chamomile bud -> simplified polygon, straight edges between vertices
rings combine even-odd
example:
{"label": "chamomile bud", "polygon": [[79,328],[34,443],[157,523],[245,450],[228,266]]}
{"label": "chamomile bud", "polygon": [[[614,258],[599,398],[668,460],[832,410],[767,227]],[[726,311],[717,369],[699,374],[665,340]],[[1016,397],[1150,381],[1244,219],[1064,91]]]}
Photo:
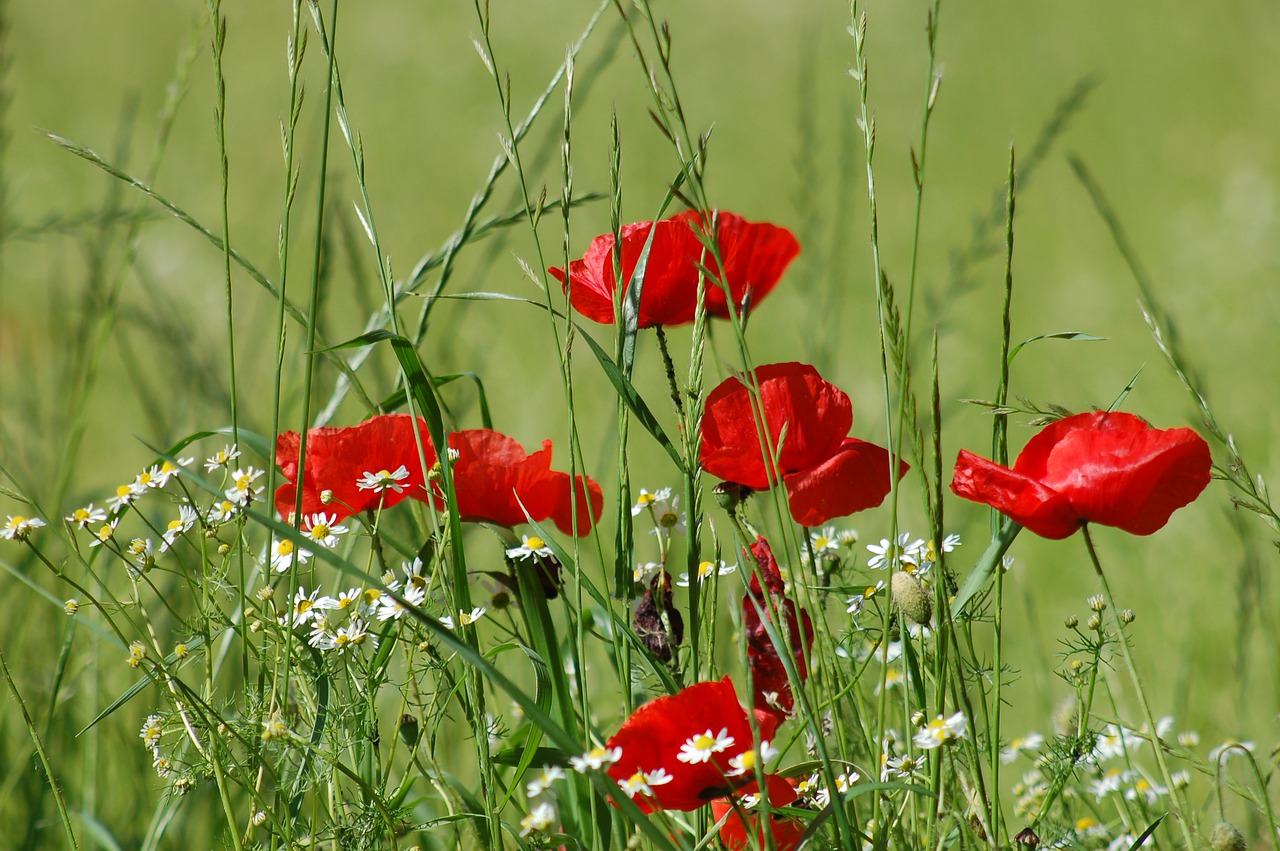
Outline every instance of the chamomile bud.
{"label": "chamomile bud", "polygon": [[1075,615],[1069,615],[1064,622],[1064,626],[1068,629],[1074,629],[1078,627],[1079,621]]}
{"label": "chamomile bud", "polygon": [[913,726],[920,726],[924,721],[926,716],[922,710],[916,710],[912,715],[910,719]]}
{"label": "chamomile bud", "polygon": [[1136,618],[1136,613],[1131,609],[1124,609],[1120,614],[1120,620],[1123,624],[1127,625],[1133,622]]}
{"label": "chamomile bud", "polygon": [[187,658],[189,654],[189,647],[184,643],[179,643],[174,646],[173,652],[178,660],[182,660]]}
{"label": "chamomile bud", "polygon": [[1103,611],[1107,608],[1106,600],[1100,595],[1093,595],[1088,598],[1087,601],[1089,608],[1093,611],[1099,613]]}
{"label": "chamomile bud", "polygon": [[1231,823],[1224,821],[1219,821],[1215,826],[1210,836],[1209,844],[1212,851],[1246,851],[1248,845],[1242,833]]}
{"label": "chamomile bud", "polygon": [[320,500],[323,505],[328,505],[332,503],[334,499],[334,492],[330,489],[323,489],[320,494]]}
{"label": "chamomile bud", "polygon": [[64,611],[69,616],[74,615],[77,613],[80,606],[79,602],[74,598],[64,601]]}
{"label": "chamomile bud", "polygon": [[1102,625],[1102,621],[1098,614],[1091,615],[1087,623],[1087,627],[1091,630],[1096,631],[1100,629]]}

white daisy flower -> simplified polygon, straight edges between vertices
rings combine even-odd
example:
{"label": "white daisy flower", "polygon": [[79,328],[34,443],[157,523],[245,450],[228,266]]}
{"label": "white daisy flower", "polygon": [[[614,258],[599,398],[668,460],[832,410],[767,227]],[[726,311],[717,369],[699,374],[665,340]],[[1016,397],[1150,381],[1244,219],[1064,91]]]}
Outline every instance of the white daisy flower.
{"label": "white daisy flower", "polygon": [[109,511],[113,514],[120,514],[129,506],[138,499],[142,491],[134,491],[131,484],[122,484],[116,488],[116,495],[108,500],[107,504]]}
{"label": "white daisy flower", "polygon": [[881,539],[879,545],[873,544],[867,545],[866,549],[873,555],[867,562],[867,568],[873,569],[898,568],[908,554],[907,547],[911,536],[905,532],[898,535],[896,543],[892,543],[887,539]]}
{"label": "white daisy flower", "polygon": [[729,770],[725,775],[731,777],[754,774],[757,764],[762,768],[778,754],[778,750],[767,741],[762,741],[759,753],[750,748],[729,760]]}
{"label": "white daisy flower", "polygon": [[644,511],[653,507],[656,502],[665,502],[671,498],[671,488],[663,488],[653,493],[651,493],[642,488],[636,502],[632,507],[631,512],[633,517],[638,515]]}
{"label": "white daisy flower", "polygon": [[27,517],[19,515],[10,515],[4,527],[0,529],[0,538],[11,540],[26,540],[32,530],[46,525],[44,521],[37,517]]}
{"label": "white daisy flower", "polygon": [[1241,741],[1234,739],[1227,739],[1223,743],[1209,751],[1207,759],[1210,764],[1217,764],[1219,757],[1225,753],[1228,758],[1235,756],[1239,756],[1241,748],[1253,754],[1256,744],[1252,741]]}
{"label": "white daisy flower", "polygon": [[536,798],[549,790],[555,781],[565,779],[567,775],[562,767],[556,766],[544,766],[541,770],[527,785],[527,794],[529,798]]}
{"label": "white daisy flower", "polygon": [[109,522],[102,524],[99,528],[94,531],[94,538],[90,543],[90,547],[95,547],[104,544],[113,539],[115,531],[119,523],[119,519],[114,519]]}
{"label": "white daisy flower", "polygon": [[[405,613],[409,611],[409,607],[405,605],[395,598],[385,594],[380,596],[376,612],[376,616],[379,620],[384,622],[391,619],[400,619]],[[421,607],[425,599],[425,589],[411,585],[407,585],[401,595],[406,603],[415,607]]]}
{"label": "white daisy flower", "polygon": [[420,589],[425,591],[430,583],[430,579],[424,574],[424,566],[420,558],[415,557],[412,562],[406,562],[402,563],[402,572],[405,577],[405,588],[411,587]]}
{"label": "white daisy flower", "polygon": [[239,512],[243,506],[229,500],[223,500],[210,507],[207,517],[209,523],[214,524],[219,524],[231,521]]}
{"label": "white daisy flower", "polygon": [[359,587],[354,587],[338,593],[336,597],[325,596],[316,601],[316,607],[324,610],[343,611],[357,606],[363,601],[363,589]]}
{"label": "white daisy flower", "polygon": [[1124,796],[1127,800],[1136,800],[1140,798],[1144,800],[1148,806],[1156,805],[1160,797],[1168,794],[1167,787],[1154,784],[1144,777],[1138,776],[1131,786],[1125,789]]}
{"label": "white daisy flower", "polygon": [[591,770],[600,770],[618,761],[622,755],[621,747],[608,748],[599,746],[594,746],[580,756],[573,756],[569,759],[574,770],[584,774]]}
{"label": "white daisy flower", "polygon": [[860,614],[865,606],[866,602],[873,598],[877,594],[885,589],[886,585],[885,580],[879,580],[874,585],[866,587],[861,594],[856,595],[846,600],[847,605],[846,612],[854,617]]}
{"label": "white daisy flower", "polygon": [[[697,576],[699,586],[707,579],[713,575],[725,576],[733,573],[737,570],[737,565],[727,565],[722,561],[717,562],[703,561],[699,564]],[[676,584],[681,587],[690,587],[689,573],[680,573],[680,577]]]}
{"label": "white daisy flower", "polygon": [[[650,507],[657,527],[651,532],[655,534],[686,534],[686,515],[678,510],[679,496],[675,495],[668,498],[656,499]],[[670,494],[669,490],[665,490],[667,494]]]}
{"label": "white daisy flower", "polygon": [[256,480],[264,475],[264,471],[251,466],[246,469],[237,469],[232,475],[232,486],[224,492],[225,498],[240,505],[246,505],[261,494],[265,490],[263,486],[253,487]]}
{"label": "white daisy flower", "polygon": [[457,620],[450,616],[443,616],[439,618],[440,622],[447,628],[451,630],[461,626],[468,626],[473,624],[477,621],[486,613],[487,609],[483,607],[474,607],[470,613],[459,611]]}
{"label": "white daisy flower", "polygon": [[177,465],[169,461],[164,461],[158,466],[154,466],[150,469],[151,477],[150,486],[156,489],[161,489],[166,487],[171,478],[180,474],[182,468],[188,466],[195,461],[193,457],[177,459]]}
{"label": "white daisy flower", "polygon": [[73,524],[79,529],[84,529],[92,524],[102,522],[107,519],[107,513],[102,509],[97,507],[92,503],[85,507],[78,508],[70,515],[64,518],[69,523]]}
{"label": "white daisy flower", "polygon": [[511,559],[524,559],[536,556],[553,557],[553,551],[542,538],[535,536],[522,536],[522,544],[516,547],[508,548],[505,554]]}
{"label": "white daisy flower", "polygon": [[402,464],[394,471],[380,470],[376,472],[367,471],[363,473],[357,483],[358,490],[372,490],[380,493],[390,489],[397,493],[403,492],[405,486],[400,483],[410,477],[410,473],[407,467]]}
{"label": "white daisy flower", "polygon": [[322,612],[315,607],[320,589],[316,588],[308,595],[304,587],[300,586],[295,594],[292,609],[292,626],[296,628],[310,621],[314,618],[322,616]]}
{"label": "white daisy flower", "polygon": [[908,780],[912,778],[914,773],[920,766],[922,760],[905,754],[890,759],[887,754],[882,754],[882,763],[881,782],[887,782],[893,780]]}
{"label": "white daisy flower", "polygon": [[155,749],[159,745],[162,734],[162,716],[153,713],[146,718],[139,734],[143,741],[145,747]]}
{"label": "white daisy flower", "polygon": [[677,757],[680,761],[691,764],[708,762],[713,754],[723,752],[734,745],[735,741],[734,736],[729,736],[727,728],[722,728],[718,734],[714,733],[709,729],[705,732],[691,737],[683,744]]}
{"label": "white daisy flower", "polygon": [[368,625],[360,617],[355,616],[345,625],[332,634],[327,644],[320,649],[335,650],[340,654],[358,648],[367,644],[372,648],[376,648],[378,644],[377,637],[368,632]]}
{"label": "white daisy flower", "polygon": [[276,573],[283,573],[288,571],[295,558],[298,564],[306,564],[312,556],[311,550],[296,547],[293,541],[289,539],[273,539],[271,546],[271,566]]}
{"label": "white daisy flower", "polygon": [[163,542],[161,546],[161,552],[165,552],[173,546],[177,538],[193,528],[198,518],[196,510],[188,504],[183,503],[179,508],[179,517],[169,522],[163,534]]}
{"label": "white daisy flower", "polygon": [[1135,731],[1112,724],[1106,727],[1098,736],[1095,744],[1094,755],[1097,760],[1101,761],[1133,753],[1142,745],[1144,740]]}
{"label": "white daisy flower", "polygon": [[229,466],[230,462],[239,457],[241,453],[238,448],[237,444],[230,444],[207,459],[204,463],[206,470],[211,473],[220,468]]}
{"label": "white daisy flower", "polygon": [[828,525],[817,531],[811,533],[810,538],[814,554],[820,556],[838,552],[840,544],[838,532],[834,526]]}
{"label": "white daisy flower", "polygon": [[951,716],[946,718],[940,715],[919,730],[915,735],[913,740],[917,747],[925,750],[941,747],[967,735],[967,720],[963,712],[957,712]]}
{"label": "white daisy flower", "polygon": [[1031,754],[1037,751],[1043,743],[1043,736],[1037,732],[1032,732],[1022,737],[1015,737],[1006,748],[1001,751],[1000,755],[1001,763],[1010,764],[1014,762],[1020,754],[1025,753]]}
{"label": "white daisy flower", "polygon": [[544,831],[552,827],[558,815],[554,805],[549,801],[541,801],[520,821],[520,836],[524,837],[536,832]]}
{"label": "white daisy flower", "polygon": [[662,568],[662,564],[658,562],[645,562],[637,565],[633,572],[633,581],[636,583],[642,583],[646,581],[648,577],[655,574]]}
{"label": "white daisy flower", "polygon": [[345,534],[348,530],[347,526],[338,525],[339,517],[336,512],[331,516],[323,512],[312,515],[304,521],[302,531],[318,544],[330,549],[336,547],[339,542],[339,536]]}
{"label": "white daisy flower", "polygon": [[1100,777],[1090,781],[1090,790],[1099,802],[1108,795],[1119,791],[1123,785],[1131,781],[1136,773],[1117,768],[1113,768],[1104,773]]}

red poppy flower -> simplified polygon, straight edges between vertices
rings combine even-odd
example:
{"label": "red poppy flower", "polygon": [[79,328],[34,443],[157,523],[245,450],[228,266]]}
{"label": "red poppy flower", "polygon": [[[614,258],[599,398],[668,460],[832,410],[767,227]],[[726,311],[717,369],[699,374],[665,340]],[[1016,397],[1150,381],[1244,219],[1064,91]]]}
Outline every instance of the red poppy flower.
{"label": "red poppy flower", "polygon": [[[621,227],[623,279],[628,287],[650,233],[653,238],[645,270],[638,327],[685,324],[694,321],[700,264],[720,279],[714,260],[706,253],[694,230],[703,222],[699,212],[688,211],[658,222],[639,222]],[[754,308],[773,288],[792,260],[799,254],[799,245],[789,230],[772,224],[748,222],[733,213],[716,213],[717,247],[725,269],[724,278],[738,310]],[[606,233],[593,239],[583,259],[570,262],[567,278],[561,267],[548,270],[565,286],[575,310],[594,321],[605,324],[614,323],[614,295],[617,279],[614,266],[615,235]],[[711,281],[706,286],[707,312],[726,319],[730,314],[724,290]]]}
{"label": "red poppy flower", "polygon": [[[413,419],[407,414],[379,415],[355,426],[342,428],[326,427],[308,430],[306,467],[303,479],[302,511],[304,516],[323,511],[338,514],[338,520],[380,505],[387,509],[412,495],[421,499],[423,482],[422,462],[413,433]],[[288,481],[277,489],[274,502],[281,517],[289,518],[296,505],[300,435],[291,430],[277,437],[277,462]],[[417,424],[428,468],[437,460],[425,421],[418,417]],[[333,499],[327,506],[320,499],[322,491],[332,491]]]}
{"label": "red poppy flower", "polygon": [[1155,429],[1138,416],[1121,412],[1097,412],[1076,415],[1051,423],[1029,441],[1010,470],[962,449],[956,463],[951,490],[963,498],[989,505],[1040,536],[1051,539],[1065,539],[1087,522],[1116,527],[1137,535],[1150,535],[1165,525],[1173,512],[1195,500],[1210,481],[1211,455],[1206,441],[1189,428]]}
{"label": "red poppy flower", "polygon": [[[644,813],[665,809],[689,811],[697,809],[753,778],[754,774],[738,773],[729,762],[754,748],[751,724],[728,676],[720,681],[698,683],[669,696],[660,697],[640,707],[606,743],[606,749],[621,748],[620,758],[608,767],[608,773]],[[757,713],[761,741],[770,741],[777,726],[773,718]]]}
{"label": "red poppy flower", "polygon": [[[757,711],[770,714],[780,723],[794,708],[793,690],[778,648],[769,636],[765,624],[775,625],[766,595],[757,577],[753,574],[742,599],[743,631],[747,641],[748,657],[752,678],[753,706]],[[788,643],[797,675],[802,682],[807,676],[806,660],[815,636],[811,618],[805,610],[798,608],[793,601],[782,596],[784,583],[767,541],[761,536],[752,547],[752,554],[756,559],[765,580],[765,586],[774,597],[774,604],[782,615],[786,625],[785,639]]]}
{"label": "red poppy flower", "polygon": [[[846,435],[854,422],[850,398],[838,388],[822,379],[814,367],[794,362],[760,366],[754,373],[770,445],[779,453],[777,470],[787,491],[791,513],[796,522],[809,527],[879,505],[890,490],[889,453],[881,447]],[[702,424],[700,456],[704,469],[717,477],[758,490],[768,489],[775,483],[766,466],[767,449],[761,446],[750,390],[735,376],[721,383],[708,395]],[[910,467],[899,461],[899,479]]]}
{"label": "red poppy flower", "polygon": [[[544,439],[542,450],[528,455],[517,440],[489,429],[476,429],[451,433],[448,438],[449,446],[459,454],[452,467],[460,517],[468,521],[488,521],[502,526],[513,527],[527,522],[529,517],[538,522],[551,519],[562,533],[570,534],[574,530],[570,478],[568,474],[551,470],[552,442]],[[603,509],[603,496],[600,486],[588,477],[578,476],[577,481],[577,533],[586,535]],[[444,507],[438,497],[437,506]]]}
{"label": "red poppy flower", "polygon": [[[779,851],[793,851],[798,847],[807,827],[796,819],[770,813],[768,831],[772,836],[773,844],[769,845],[764,825],[759,824],[760,820],[753,807],[746,806],[753,800],[745,796],[759,796],[758,783],[753,782],[736,790],[737,807],[728,797],[712,801],[712,815],[717,821],[728,816],[719,833],[720,840],[731,851],[750,851],[771,847]],[[799,797],[790,783],[777,775],[768,775],[766,779],[770,809],[791,805]]]}

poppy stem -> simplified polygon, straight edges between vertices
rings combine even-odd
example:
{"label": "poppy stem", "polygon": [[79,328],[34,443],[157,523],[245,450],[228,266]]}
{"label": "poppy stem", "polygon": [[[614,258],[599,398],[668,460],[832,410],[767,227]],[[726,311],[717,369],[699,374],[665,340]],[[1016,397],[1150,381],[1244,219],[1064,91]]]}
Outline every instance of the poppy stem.
{"label": "poppy stem", "polygon": [[668,342],[662,325],[655,325],[655,330],[664,366],[665,373],[674,405],[679,418],[682,422],[684,418],[684,410],[677,381],[673,359],[670,354]]}
{"label": "poppy stem", "polygon": [[1102,568],[1087,523],[1082,531],[1088,553],[1103,590],[1104,598],[1116,621],[1118,642],[1145,717],[1148,732],[1162,779],[1168,789],[1172,814],[1179,825],[1188,851],[1195,847],[1190,826],[1185,817],[1179,789],[1173,780],[1157,729],[1157,724],[1130,649],[1111,588]]}

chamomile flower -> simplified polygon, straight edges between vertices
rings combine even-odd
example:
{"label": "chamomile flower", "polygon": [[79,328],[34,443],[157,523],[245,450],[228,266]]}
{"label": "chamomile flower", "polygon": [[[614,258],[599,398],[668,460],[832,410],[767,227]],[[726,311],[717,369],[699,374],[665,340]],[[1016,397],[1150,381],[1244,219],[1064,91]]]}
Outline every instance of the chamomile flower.
{"label": "chamomile flower", "polygon": [[652,796],[652,786],[663,785],[671,782],[675,778],[661,767],[650,772],[638,771],[628,778],[618,781],[619,788],[630,798],[634,798],[638,794],[644,796]]}
{"label": "chamomile flower", "polygon": [[558,815],[554,805],[549,801],[541,801],[520,821],[520,837],[526,837],[532,833],[544,831],[550,828],[556,820]]}
{"label": "chamomile flower", "polygon": [[561,766],[544,766],[533,779],[528,782],[526,791],[529,798],[536,798],[549,790],[555,781],[565,779],[567,775]]}
{"label": "chamomile flower", "polygon": [[376,648],[378,644],[377,637],[368,632],[368,624],[361,617],[355,616],[347,624],[337,630],[321,649],[334,650],[340,654],[345,652],[354,650],[367,644],[372,648]]}
{"label": "chamomile flower", "polygon": [[306,564],[312,556],[312,552],[304,548],[296,547],[293,541],[289,539],[273,539],[271,546],[271,566],[276,573],[283,573],[288,571],[295,558],[299,565]]}
{"label": "chamomile flower", "polygon": [[151,539],[138,537],[131,540],[126,548],[126,555],[132,557],[140,572],[149,569],[154,562],[154,549]]}
{"label": "chamomile flower", "polygon": [[576,772],[584,774],[592,770],[600,770],[620,760],[623,752],[621,747],[608,748],[599,746],[593,746],[580,756],[570,756],[571,765]]}
{"label": "chamomile flower", "polygon": [[880,694],[882,689],[891,689],[895,687],[902,687],[905,683],[905,674],[901,669],[890,667],[885,670],[883,677],[883,683],[877,681],[874,691],[876,695]]}
{"label": "chamomile flower", "polygon": [[470,613],[463,611],[459,611],[457,620],[450,616],[442,616],[439,620],[445,627],[452,630],[458,627],[472,625],[477,621],[486,613],[487,609],[483,607],[474,607]]}
{"label": "chamomile flower", "polygon": [[553,557],[553,551],[542,538],[535,536],[522,536],[522,544],[516,547],[508,548],[505,554],[511,559],[525,559],[537,556],[544,557]]}
{"label": "chamomile flower", "polygon": [[646,581],[648,577],[655,574],[662,568],[662,564],[658,562],[645,562],[637,565],[633,572],[633,581],[636,583],[642,583]]}
{"label": "chamomile flower", "polygon": [[1234,739],[1228,739],[1222,743],[1209,751],[1207,758],[1210,764],[1217,764],[1219,758],[1225,754],[1228,758],[1240,755],[1241,750],[1247,751],[1251,753],[1255,750],[1255,743],[1251,741],[1241,741]]}
{"label": "chamomile flower", "polygon": [[94,538],[90,543],[90,547],[96,547],[113,540],[115,531],[119,523],[119,519],[114,519],[101,525],[93,532]]}
{"label": "chamomile flower", "polygon": [[909,533],[900,533],[897,538],[896,542],[892,543],[887,539],[881,539],[880,544],[869,544],[866,548],[872,555],[867,564],[868,568],[873,569],[898,568],[908,554],[907,549],[910,538]]}
{"label": "chamomile flower", "polygon": [[194,462],[194,457],[177,459],[177,465],[167,460],[163,462],[158,466],[154,466],[149,470],[150,476],[149,486],[155,489],[163,489],[173,477],[179,474],[182,468],[187,466]]}
{"label": "chamomile flower", "polygon": [[967,736],[967,719],[961,711],[945,718],[940,714],[916,733],[913,740],[917,747],[927,750],[944,746]]}
{"label": "chamomile flower", "polygon": [[725,776],[735,777],[754,773],[758,764],[762,768],[778,754],[778,750],[767,741],[762,741],[759,752],[754,749],[749,749],[730,759],[729,764],[730,769]]}
{"label": "chamomile flower", "polygon": [[882,757],[881,783],[893,780],[908,780],[912,778],[916,770],[920,767],[922,759],[905,754],[890,759],[886,752]]}
{"label": "chamomile flower", "polygon": [[690,737],[681,747],[677,757],[680,761],[690,764],[704,763],[709,761],[713,754],[722,752],[732,747],[735,742],[735,737],[728,735],[728,728],[722,728],[718,734],[714,733],[709,729],[703,733]]}
{"label": "chamomile flower", "polygon": [[210,507],[207,517],[210,524],[220,524],[228,522],[235,518],[243,506],[232,501],[228,500],[223,500]]}
{"label": "chamomile flower", "polygon": [[154,749],[159,746],[162,734],[162,725],[163,717],[157,714],[152,714],[146,718],[139,734],[147,748]]}
{"label": "chamomile flower", "polygon": [[102,522],[107,519],[107,512],[91,503],[88,506],[76,509],[72,514],[64,518],[67,522],[73,524],[79,529],[84,529],[93,524]]}
{"label": "chamomile flower", "polygon": [[27,517],[19,515],[10,515],[4,527],[0,529],[0,538],[19,541],[26,540],[32,530],[46,525],[44,521],[37,517]]}
{"label": "chamomile flower", "polygon": [[256,480],[264,475],[264,471],[251,466],[246,469],[237,469],[232,475],[232,486],[226,490],[224,494],[227,499],[240,505],[246,505],[264,491],[264,486],[253,487]]}
{"label": "chamomile flower", "polygon": [[237,444],[230,444],[207,459],[203,464],[208,472],[212,473],[221,468],[228,467],[231,461],[239,457],[241,453],[238,448]]}
{"label": "chamomile flower", "polygon": [[120,514],[129,506],[138,499],[143,491],[134,491],[131,484],[122,484],[116,488],[116,495],[108,500],[107,504],[109,509],[112,514]]}
{"label": "chamomile flower", "polygon": [[188,504],[182,504],[179,508],[179,517],[169,522],[163,534],[163,542],[161,546],[161,552],[165,552],[173,546],[177,538],[193,528],[198,518],[197,513],[193,507]]}
{"label": "chamomile flower", "polygon": [[167,778],[173,775],[172,761],[166,756],[157,752],[153,754],[153,767],[161,778]]}
{"label": "chamomile flower", "polygon": [[358,490],[372,490],[380,493],[390,489],[397,493],[403,492],[405,486],[400,483],[410,477],[410,473],[407,467],[402,464],[394,472],[383,469],[376,472],[365,471],[357,482]]}
{"label": "chamomile flower", "polygon": [[1090,781],[1090,790],[1099,802],[1108,795],[1118,791],[1135,776],[1135,772],[1127,771],[1116,768],[1104,772],[1101,776]]}
{"label": "chamomile flower", "polygon": [[402,572],[405,577],[405,588],[416,588],[424,591],[430,585],[430,578],[425,575],[424,570],[424,566],[420,558],[415,557],[412,562],[406,562],[402,563]]}
{"label": "chamomile flower", "polygon": [[342,611],[358,606],[363,599],[362,588],[354,587],[338,593],[337,597],[324,596],[316,601],[316,608],[327,610]]}
{"label": "chamomile flower", "polygon": [[651,493],[642,488],[636,502],[632,507],[631,512],[633,517],[639,515],[644,511],[653,507],[656,502],[664,502],[670,499],[672,493],[670,488],[663,488],[655,492]]}
{"label": "chamomile flower", "polygon": [[1032,732],[1022,737],[1015,737],[1006,748],[1001,751],[1000,755],[1001,763],[1010,764],[1014,762],[1020,754],[1025,753],[1030,754],[1038,751],[1043,743],[1043,736],[1037,732]]}
{"label": "chamomile flower", "polygon": [[292,626],[296,628],[323,614],[316,608],[316,604],[320,589],[316,588],[309,595],[304,587],[300,586],[295,594],[292,609]]}
{"label": "chamomile flower", "polygon": [[670,498],[655,499],[651,506],[651,510],[657,527],[651,532],[655,534],[686,534],[686,515],[678,510],[679,496],[670,496],[670,489],[664,489],[664,493]]}
{"label": "chamomile flower", "polygon": [[827,554],[834,554],[838,552],[840,544],[839,536],[835,527],[830,525],[810,534],[810,539],[815,556],[820,557]]}
{"label": "chamomile flower", "polygon": [[340,536],[348,531],[347,527],[338,524],[339,518],[337,512],[331,516],[323,512],[319,512],[310,516],[304,523],[302,531],[318,544],[331,549],[337,546]]}
{"label": "chamomile flower", "polygon": [[1132,753],[1143,744],[1143,740],[1135,731],[1112,724],[1106,727],[1098,736],[1095,744],[1094,755],[1097,760],[1102,761]]}
{"label": "chamomile flower", "polygon": [[878,593],[884,590],[886,586],[885,580],[879,580],[873,585],[865,587],[862,593],[854,596],[846,600],[847,605],[846,612],[854,617],[860,614],[868,601],[875,597]]}
{"label": "chamomile flower", "polygon": [[[714,575],[725,576],[733,573],[737,570],[737,565],[727,565],[723,562],[702,561],[698,566],[697,579],[699,586],[710,577]],[[690,587],[689,573],[681,573],[680,578],[676,583],[679,587]]]}
{"label": "chamomile flower", "polygon": [[425,599],[425,588],[415,586],[410,584],[406,586],[401,595],[404,603],[389,595],[381,595],[376,610],[377,619],[384,622],[391,619],[400,619],[409,610],[409,606],[420,607]]}
{"label": "chamomile flower", "polygon": [[279,709],[274,709],[262,723],[263,729],[261,737],[264,741],[269,741],[287,736],[289,731],[287,726]]}
{"label": "chamomile flower", "polygon": [[133,668],[137,668],[147,656],[147,647],[140,641],[133,641],[129,647],[129,655],[127,659],[128,664]]}
{"label": "chamomile flower", "polygon": [[1144,800],[1149,807],[1158,803],[1159,798],[1168,794],[1167,787],[1154,784],[1144,777],[1138,776],[1130,787],[1125,789],[1124,796],[1127,800]]}
{"label": "chamomile flower", "polygon": [[331,647],[333,635],[329,628],[328,618],[321,613],[316,613],[311,620],[311,629],[308,639],[308,644],[318,649],[325,649]]}

